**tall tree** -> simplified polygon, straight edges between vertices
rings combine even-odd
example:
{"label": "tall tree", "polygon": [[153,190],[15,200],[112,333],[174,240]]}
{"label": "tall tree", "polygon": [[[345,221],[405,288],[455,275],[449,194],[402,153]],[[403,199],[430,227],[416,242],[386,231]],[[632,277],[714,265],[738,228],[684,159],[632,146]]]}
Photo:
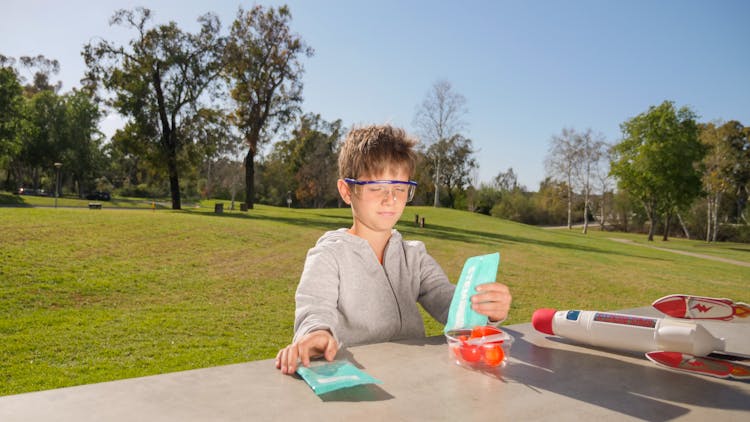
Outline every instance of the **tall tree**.
{"label": "tall tree", "polygon": [[85,191],[90,191],[90,183],[99,176],[104,167],[102,150],[103,136],[98,129],[98,125],[101,118],[101,114],[98,104],[85,90],[74,90],[64,96],[65,102],[65,135],[67,139],[67,149],[62,160],[66,172],[72,176],[73,183],[77,190],[79,196],[83,196]]}
{"label": "tall tree", "polygon": [[588,228],[588,216],[591,211],[591,202],[592,192],[595,182],[596,173],[601,161],[605,157],[606,147],[606,143],[604,140],[604,135],[593,133],[591,129],[587,129],[580,135],[578,155],[577,165],[575,170],[577,183],[582,192],[584,204],[583,215],[584,222],[582,232],[586,235]]}
{"label": "tall tree", "polygon": [[51,75],[59,73],[60,65],[56,59],[49,59],[42,55],[38,55],[34,57],[26,56],[20,57],[20,63],[25,68],[33,71],[33,82],[24,87],[27,96],[32,96],[42,91],[50,91],[59,92],[62,86],[62,82],[58,81],[53,85],[50,79]]}
{"label": "tall tree", "polygon": [[729,142],[723,142],[727,137],[725,125],[719,126],[713,123],[700,125],[700,138],[708,150],[703,162],[705,170],[702,176],[703,188],[707,196],[706,241],[715,241],[718,235],[720,207],[722,196],[732,189],[732,163],[730,147]]}
{"label": "tall tree", "polygon": [[630,119],[621,125],[624,139],[613,147],[613,160],[611,164],[611,172],[618,180],[619,188],[627,191],[634,197],[641,201],[647,214],[650,224],[648,240],[652,242],[658,216],[664,215],[664,240],[667,240],[672,216],[688,205],[699,194],[701,186],[700,172],[698,166],[704,155],[704,149],[698,139],[698,132],[694,113],[687,107],[676,109],[672,102],[666,101],[658,106],[651,106],[648,111]]}
{"label": "tall tree", "polygon": [[475,151],[471,139],[459,135],[455,135],[446,141],[445,153],[446,153],[439,179],[442,185],[445,186],[448,194],[448,203],[451,208],[455,208],[456,195],[462,192],[470,185],[472,172],[478,167],[474,154]]}
{"label": "tall tree", "polygon": [[291,122],[300,109],[303,88],[302,79],[304,70],[300,58],[312,56],[314,50],[305,44],[300,36],[291,32],[289,25],[291,14],[287,6],[265,8],[257,5],[247,12],[240,8],[231,29],[225,57],[225,74],[231,86],[230,94],[235,103],[235,108],[231,116],[243,137],[248,149],[245,159],[246,203],[248,208],[253,208],[255,192],[255,160],[262,143],[267,142],[279,128]]}
{"label": "tall tree", "polygon": [[514,171],[512,167],[505,172],[500,172],[493,180],[496,187],[498,189],[502,192],[509,192],[514,190],[519,187],[517,176]]}
{"label": "tall tree", "polygon": [[104,40],[85,45],[83,55],[89,70],[89,81],[101,81],[106,89],[112,91],[115,95],[110,104],[134,123],[133,128],[139,132],[144,140],[158,144],[167,170],[173,209],[181,209],[178,156],[186,141],[180,137],[180,127],[183,122],[199,110],[221,69],[221,55],[223,51],[223,39],[219,36],[220,24],[218,17],[212,14],[203,15],[198,20],[201,28],[194,34],[183,31],[173,22],[150,28],[146,27],[151,19],[151,10],[144,8],[117,11],[110,20],[110,25],[121,25],[135,30],[137,34],[126,47]]}
{"label": "tall tree", "polygon": [[419,106],[417,107],[413,123],[422,139],[427,147],[426,155],[432,163],[435,193],[433,206],[439,207],[439,193],[442,180],[447,180],[443,176],[445,166],[450,159],[449,151],[458,148],[451,143],[465,138],[456,136],[467,126],[464,117],[467,112],[465,97],[458,92],[454,91],[449,81],[441,80],[434,83]]}
{"label": "tall tree", "polygon": [[66,131],[66,106],[63,98],[50,90],[42,90],[33,95],[25,104],[20,136],[22,145],[18,158],[18,166],[21,171],[19,181],[30,180],[34,189],[40,188],[42,176],[53,169],[53,163],[62,161],[64,152],[68,147],[68,139]]}
{"label": "tall tree", "polygon": [[574,185],[576,173],[580,160],[580,152],[582,140],[581,136],[573,128],[563,128],[561,135],[555,135],[551,138],[549,150],[545,163],[547,173],[555,179],[564,181],[567,188],[567,225],[568,229],[572,229],[572,216],[574,193]]}
{"label": "tall tree", "polygon": [[20,143],[18,137],[21,121],[23,106],[22,88],[15,71],[11,66],[0,67],[0,163],[16,155],[20,149]]}
{"label": "tall tree", "polygon": [[722,199],[726,197],[734,197],[735,205],[735,220],[738,224],[743,217],[743,209],[746,202],[750,180],[750,128],[745,128],[739,121],[731,121],[724,123],[710,123],[700,125],[700,139],[707,149],[707,153],[703,161],[705,169],[702,177],[703,188],[707,195],[707,227],[706,241],[716,241],[718,234]]}
{"label": "tall tree", "polygon": [[336,189],[336,181],[338,177],[337,166],[337,154],[342,131],[340,119],[330,124],[316,115],[305,115],[300,121],[300,125],[293,133],[297,145],[295,178],[297,185],[295,196],[302,204],[319,208],[336,201],[338,197],[338,193]]}

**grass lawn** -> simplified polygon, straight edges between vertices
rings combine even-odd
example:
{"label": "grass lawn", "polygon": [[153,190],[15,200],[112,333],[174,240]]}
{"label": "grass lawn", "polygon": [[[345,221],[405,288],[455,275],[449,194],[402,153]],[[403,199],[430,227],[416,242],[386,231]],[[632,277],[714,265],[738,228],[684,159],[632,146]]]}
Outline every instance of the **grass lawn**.
{"label": "grass lawn", "polygon": [[[249,212],[229,211],[217,216],[212,201],[180,211],[150,209],[150,205],[125,209],[111,207],[96,211],[85,208],[37,208],[20,205],[0,209],[0,395],[10,394],[268,358],[291,340],[294,309],[294,293],[306,252],[324,231],[350,225],[349,209],[302,210],[259,206]],[[510,286],[515,299],[508,323],[528,322],[535,308],[545,307],[610,310],[649,305],[654,299],[670,293],[687,293],[749,301],[750,268],[609,240],[630,236],[616,233],[546,230],[466,212],[428,207],[408,207],[398,228],[407,239],[420,239],[455,282],[467,257],[500,251],[501,263],[498,279]],[[750,262],[748,245],[672,240],[655,244]],[[442,327],[427,317],[428,335],[441,334]],[[427,228],[416,228],[413,223],[415,213],[426,218]],[[645,235],[632,238],[641,243]]]}

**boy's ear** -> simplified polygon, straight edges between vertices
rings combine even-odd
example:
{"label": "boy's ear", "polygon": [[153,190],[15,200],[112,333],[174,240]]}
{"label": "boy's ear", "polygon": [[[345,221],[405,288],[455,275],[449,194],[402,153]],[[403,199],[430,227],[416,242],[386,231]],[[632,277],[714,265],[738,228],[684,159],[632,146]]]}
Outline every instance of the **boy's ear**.
{"label": "boy's ear", "polygon": [[343,200],[346,204],[351,205],[351,192],[347,183],[342,179],[338,179],[337,183],[337,187],[340,195]]}

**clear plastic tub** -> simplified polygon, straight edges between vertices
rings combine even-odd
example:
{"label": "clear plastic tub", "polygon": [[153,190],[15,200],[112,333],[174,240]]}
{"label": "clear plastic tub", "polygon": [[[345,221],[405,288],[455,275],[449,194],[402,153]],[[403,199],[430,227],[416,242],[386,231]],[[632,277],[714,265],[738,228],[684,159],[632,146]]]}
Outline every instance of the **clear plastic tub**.
{"label": "clear plastic tub", "polygon": [[448,344],[450,357],[459,365],[473,369],[488,370],[494,370],[505,366],[513,341],[513,337],[499,328],[491,326],[479,326],[473,328],[457,329],[451,330],[445,333]]}

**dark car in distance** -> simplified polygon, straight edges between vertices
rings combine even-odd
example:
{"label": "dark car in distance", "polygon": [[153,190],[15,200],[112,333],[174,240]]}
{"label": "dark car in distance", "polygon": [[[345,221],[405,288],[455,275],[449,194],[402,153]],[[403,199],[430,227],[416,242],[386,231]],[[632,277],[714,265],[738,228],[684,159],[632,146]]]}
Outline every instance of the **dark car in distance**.
{"label": "dark car in distance", "polygon": [[91,200],[100,200],[107,201],[111,200],[111,197],[109,192],[97,191],[90,193],[86,196],[86,199]]}
{"label": "dark car in distance", "polygon": [[18,189],[18,195],[25,195],[44,196],[49,196],[49,195],[44,189],[40,189],[26,188],[22,187]]}

